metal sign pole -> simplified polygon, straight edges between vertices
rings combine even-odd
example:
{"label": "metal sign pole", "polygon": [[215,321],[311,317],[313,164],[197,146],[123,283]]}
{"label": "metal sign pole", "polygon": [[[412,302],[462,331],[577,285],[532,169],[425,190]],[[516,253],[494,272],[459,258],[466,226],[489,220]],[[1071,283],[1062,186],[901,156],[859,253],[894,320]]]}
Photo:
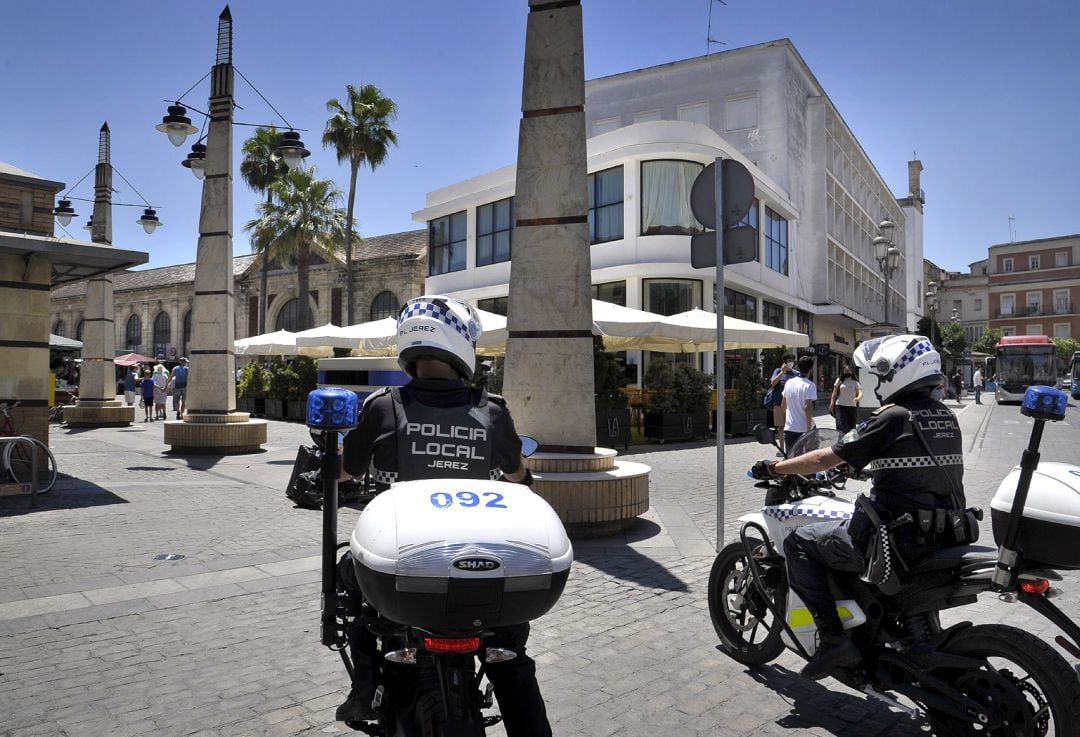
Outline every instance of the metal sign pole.
{"label": "metal sign pole", "polygon": [[724,459],[725,415],[724,342],[724,317],[725,311],[723,242],[725,222],[723,208],[723,157],[716,157],[714,166],[716,259],[715,264],[715,299],[717,348],[715,356],[715,371],[717,398],[716,424],[717,460],[717,536],[716,551],[720,551],[724,544]]}

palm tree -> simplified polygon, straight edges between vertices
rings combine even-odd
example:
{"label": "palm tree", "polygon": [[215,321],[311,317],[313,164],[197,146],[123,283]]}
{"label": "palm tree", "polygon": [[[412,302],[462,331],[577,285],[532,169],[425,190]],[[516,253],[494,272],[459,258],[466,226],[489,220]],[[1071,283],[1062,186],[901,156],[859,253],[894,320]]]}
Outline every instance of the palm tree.
{"label": "palm tree", "polygon": [[[254,190],[265,194],[269,203],[272,197],[271,185],[280,180],[288,170],[283,160],[276,152],[281,140],[281,133],[274,127],[258,127],[252,136],[243,143],[244,158],[240,166],[240,173],[245,183]],[[268,307],[268,274],[270,259],[267,251],[258,251],[253,241],[252,248],[259,255],[261,263],[261,278],[259,295],[258,334],[266,333],[266,319]]]}
{"label": "palm tree", "polygon": [[384,96],[379,88],[367,83],[359,88],[347,84],[347,97],[344,105],[336,98],[327,101],[327,111],[331,113],[322,137],[323,147],[334,147],[339,164],[348,161],[350,165],[350,181],[348,197],[345,243],[347,324],[354,324],[354,283],[352,265],[352,237],[357,176],[360,166],[366,162],[372,171],[384,162],[390,145],[397,145],[397,136],[389,126],[397,117],[397,105],[392,99]]}
{"label": "palm tree", "polygon": [[315,166],[306,169],[298,168],[287,172],[283,178],[270,185],[271,198],[258,205],[259,217],[246,223],[244,230],[252,234],[252,245],[268,259],[280,260],[295,259],[298,271],[298,331],[312,327],[307,301],[309,294],[309,267],[312,254],[329,259],[337,256],[346,232],[346,214],[338,205],[341,200],[341,191],[332,180],[315,178]]}

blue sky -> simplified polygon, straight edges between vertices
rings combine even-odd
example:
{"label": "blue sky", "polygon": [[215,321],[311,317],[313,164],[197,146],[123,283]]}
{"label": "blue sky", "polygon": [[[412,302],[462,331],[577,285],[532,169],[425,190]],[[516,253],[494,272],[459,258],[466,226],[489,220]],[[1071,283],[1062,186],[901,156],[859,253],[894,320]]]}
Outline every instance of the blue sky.
{"label": "blue sky", "polygon": [[[591,78],[703,55],[711,1],[714,52],[789,36],[895,194],[907,194],[906,163],[915,151],[924,164],[926,257],[951,270],[964,270],[992,244],[1080,232],[1080,144],[1080,60],[1075,51],[1080,32],[1080,5],[1072,0],[911,0],[905,3],[849,0],[584,0],[586,76]],[[319,174],[347,187],[347,170],[319,145],[327,98],[343,96],[345,84],[374,83],[399,104],[398,146],[379,170],[361,172],[356,206],[360,233],[375,235],[420,227],[409,214],[423,207],[426,192],[512,163],[516,155],[527,0],[319,0],[310,3],[240,0],[233,2],[235,65],[303,134]],[[0,61],[0,160],[71,186],[95,165],[98,127],[107,120],[112,132],[113,166],[157,208],[165,227],[148,237],[135,222],[141,209],[114,207],[114,244],[150,252],[150,267],[192,262],[196,251],[200,184],[179,163],[187,153],[154,130],[168,103],[206,74],[213,62],[218,2],[167,3],[124,0],[91,3],[64,0],[5,6]],[[260,198],[236,178],[234,206],[234,252],[249,252],[242,229]],[[239,77],[237,121],[282,124],[275,115]],[[142,205],[140,197],[117,177],[115,201]],[[209,87],[204,81],[187,99],[204,110]],[[92,198],[91,178],[71,193]],[[237,151],[251,128],[235,128]],[[76,202],[82,226],[91,203]],[[68,229],[79,238],[87,235],[74,221]]]}

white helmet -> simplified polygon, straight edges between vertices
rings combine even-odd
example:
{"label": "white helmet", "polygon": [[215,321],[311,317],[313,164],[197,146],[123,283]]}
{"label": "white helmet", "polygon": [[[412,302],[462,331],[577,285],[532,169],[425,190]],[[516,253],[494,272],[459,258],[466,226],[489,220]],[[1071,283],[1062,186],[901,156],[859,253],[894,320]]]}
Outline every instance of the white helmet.
{"label": "white helmet", "polygon": [[942,379],[940,355],[929,340],[923,336],[905,334],[874,339],[863,342],[856,350],[853,358],[855,364],[877,378],[877,385],[874,390],[880,402],[887,402],[902,392],[924,387],[937,387]]}
{"label": "white helmet", "polygon": [[433,359],[449,363],[464,379],[470,379],[474,371],[476,342],[482,333],[480,319],[475,309],[466,303],[454,298],[436,295],[427,295],[411,299],[405,304],[398,316],[397,331],[398,363],[407,374],[415,375],[415,362],[420,359]]}

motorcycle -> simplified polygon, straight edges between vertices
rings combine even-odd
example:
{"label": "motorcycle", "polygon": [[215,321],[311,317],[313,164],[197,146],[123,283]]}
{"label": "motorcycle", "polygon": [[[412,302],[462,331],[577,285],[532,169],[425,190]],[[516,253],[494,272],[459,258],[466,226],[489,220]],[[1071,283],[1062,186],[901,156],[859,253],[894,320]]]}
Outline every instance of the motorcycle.
{"label": "motorcycle", "polygon": [[[830,571],[832,589],[844,628],[863,656],[860,664],[832,673],[841,682],[916,719],[928,720],[938,735],[1072,736],[1080,734],[1080,680],[1077,669],[1053,646],[1015,625],[962,622],[943,628],[939,612],[976,603],[980,595],[993,593],[1003,602],[1022,602],[1047,618],[1066,634],[1054,640],[1074,661],[1080,661],[1080,628],[1052,602],[1062,577],[1055,569],[1080,569],[1080,468],[1054,463],[1039,464],[1039,446],[1045,422],[1063,419],[1068,397],[1051,387],[1032,387],[1023,401],[1022,413],[1036,420],[1021,464],[1001,483],[992,503],[994,537],[1001,548],[972,545],[945,548],[909,568],[893,560],[894,576],[876,586],[859,575]],[[774,661],[786,647],[808,661],[816,650],[816,627],[808,608],[789,586],[782,545],[784,537],[798,526],[830,519],[850,519],[856,505],[842,495],[855,473],[843,466],[809,476],[788,475],[754,484],[767,492],[762,511],[744,515],[738,541],[725,546],[716,557],[709,578],[708,601],[712,623],[727,655],[746,666]],[[837,442],[838,432],[821,428],[801,437],[789,457]],[[759,442],[773,442],[772,431],[762,426],[756,429]]]}
{"label": "motorcycle", "polygon": [[[521,484],[490,480],[437,479],[396,483],[367,503],[348,541],[333,546],[335,551],[350,548],[354,581],[363,594],[362,611],[347,610],[340,575],[335,593],[328,597],[324,586],[323,643],[339,652],[351,678],[354,666],[348,654],[349,633],[362,626],[375,635],[384,664],[372,704],[378,720],[346,723],[350,728],[381,737],[480,737],[502,717],[486,711],[493,706],[493,686],[484,683],[486,665],[513,660],[516,656],[496,635],[495,629],[525,623],[543,616],[558,600],[566,583],[573,556],[571,544],[555,511],[540,497]],[[530,455],[536,448],[536,441],[523,437],[523,455]]]}

